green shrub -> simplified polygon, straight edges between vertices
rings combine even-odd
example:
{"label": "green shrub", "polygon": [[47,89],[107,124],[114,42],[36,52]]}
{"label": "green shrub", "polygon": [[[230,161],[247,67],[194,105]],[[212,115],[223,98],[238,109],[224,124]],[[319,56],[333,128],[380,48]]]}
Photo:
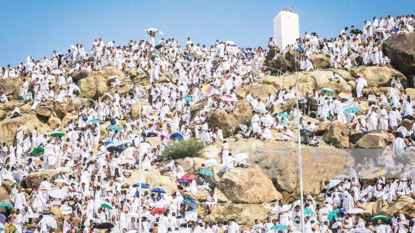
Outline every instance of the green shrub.
{"label": "green shrub", "polygon": [[187,140],[178,142],[171,141],[168,145],[163,153],[164,158],[168,158],[172,155],[173,159],[178,159],[188,157],[197,157],[201,156],[202,152],[205,147],[204,143],[197,139],[191,139]]}

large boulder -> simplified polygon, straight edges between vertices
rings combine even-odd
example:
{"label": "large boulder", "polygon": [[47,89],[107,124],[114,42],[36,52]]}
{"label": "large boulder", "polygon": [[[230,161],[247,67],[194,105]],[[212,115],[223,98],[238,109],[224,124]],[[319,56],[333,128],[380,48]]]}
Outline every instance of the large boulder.
{"label": "large boulder", "polygon": [[104,93],[108,91],[108,89],[105,78],[102,78],[104,77],[97,75],[99,76],[93,76],[83,79],[81,79],[78,83],[79,86],[81,90],[80,97],[91,98],[98,98],[98,97],[103,95]]}
{"label": "large boulder", "polygon": [[0,187],[0,199],[3,203],[4,202],[8,200],[10,200],[10,196],[6,188],[4,187]]}
{"label": "large boulder", "polygon": [[[384,41],[383,46],[383,51],[391,60],[392,65],[407,76],[411,76],[415,75],[415,45],[414,47],[415,40],[415,36],[414,32],[409,34],[406,34],[402,36],[397,36],[397,35],[389,37],[388,39]],[[413,84],[413,79],[412,82],[410,86],[414,85]]]}
{"label": "large boulder", "polygon": [[[138,102],[134,104],[130,107],[131,118],[135,119],[139,116],[140,108],[140,103]],[[141,108],[143,108],[143,106],[149,106],[149,103],[145,101],[141,101]]]}
{"label": "large boulder", "polygon": [[217,222],[222,221],[220,222],[226,221],[229,219],[235,219],[236,222],[241,225],[251,225],[255,224],[255,219],[266,219],[267,215],[267,210],[263,205],[257,204],[238,204],[231,203],[223,205],[213,207],[212,213],[205,218],[204,221],[209,222]]}
{"label": "large boulder", "polygon": [[27,175],[24,179],[22,183],[22,186],[28,188],[32,188],[39,187],[40,184],[45,178],[49,180],[48,181],[54,180],[57,176],[60,173],[53,170],[44,170],[46,171],[37,172],[33,172]]}
{"label": "large boulder", "polygon": [[356,146],[356,147],[360,148],[371,149],[382,149],[386,147],[388,143],[389,143],[393,142],[395,138],[392,134],[382,133],[368,133],[370,134],[365,134],[361,139],[357,141]]}
{"label": "large boulder", "polygon": [[276,91],[275,87],[272,85],[263,84],[253,83],[254,84],[246,85],[242,88],[239,88],[235,90],[235,94],[240,98],[244,99],[246,97],[247,93],[248,92],[255,95],[253,96],[256,98],[260,97],[259,98],[264,102],[266,102],[268,94],[275,95]]}
{"label": "large boulder", "polygon": [[328,130],[324,133],[323,138],[326,143],[330,143],[334,146],[338,148],[349,148],[349,131],[346,126],[346,125],[340,122],[336,122],[330,126]]}
{"label": "large boulder", "polygon": [[[297,153],[298,149],[298,144],[291,142],[280,142],[274,141],[266,142],[255,139],[243,139],[235,142],[229,141],[232,150],[232,154],[245,153],[250,157],[248,163],[258,165],[261,169],[272,181],[277,190],[281,193],[286,192],[297,195],[300,193],[299,188],[298,159]],[[347,168],[355,166],[354,158],[346,151],[324,145],[317,147],[302,146],[303,178],[304,191],[311,194],[319,194],[325,187],[325,182],[329,182],[336,176],[342,174],[348,174]],[[209,145],[206,149],[214,147],[219,149],[221,145]]]}
{"label": "large boulder", "polygon": [[16,99],[19,97],[22,85],[23,85],[23,78],[21,77],[17,78],[7,78],[3,80],[0,80],[0,90],[3,91],[6,96],[12,96]]}
{"label": "large boulder", "polygon": [[217,110],[211,111],[207,114],[207,119],[210,123],[211,128],[217,127],[220,129],[222,129],[224,137],[228,137],[234,134],[239,128],[239,124],[243,124],[247,125],[250,121],[252,117],[252,109],[250,105],[247,101],[238,101],[238,110],[231,112],[221,111]]}
{"label": "large boulder", "polygon": [[[171,194],[177,190],[176,184],[173,179],[166,176],[161,175],[159,171],[157,170],[150,169],[149,171],[142,171],[141,183],[145,183],[145,184],[149,185],[150,189],[157,188],[161,188],[165,190],[166,191],[166,195],[170,196]],[[130,186],[141,182],[139,180],[139,172],[138,170],[134,170],[131,175],[130,177],[125,179],[122,185],[124,187]]]}
{"label": "large boulder", "polygon": [[276,189],[273,185],[272,181],[263,173],[259,167],[255,167],[251,169],[239,168],[233,169],[225,173],[220,180],[218,187],[230,201],[238,203],[260,204],[265,202],[269,202],[282,199],[282,196]]}
{"label": "large boulder", "polygon": [[370,67],[363,66],[357,67],[359,68],[349,70],[352,75],[355,76],[360,72],[362,72],[362,76],[366,79],[368,83],[368,87],[389,87],[391,82],[391,77],[395,75],[397,75],[401,76],[400,79],[403,85],[406,85],[407,79],[403,74],[393,68],[385,67],[368,66]]}
{"label": "large boulder", "polygon": [[312,63],[315,69],[325,69],[329,67],[330,63],[330,55],[326,54],[313,54],[310,58],[310,60]]}
{"label": "large boulder", "polygon": [[414,199],[408,196],[403,196],[399,198],[394,197],[393,200],[392,204],[388,204],[384,206],[381,199],[376,201],[377,202],[371,202],[364,204],[361,205],[362,208],[373,216],[378,215],[383,215],[389,217],[389,218],[393,216],[393,214],[399,211],[403,214],[409,216],[413,216],[413,215],[415,208]]}
{"label": "large boulder", "polygon": [[24,131],[26,132],[24,133],[31,133],[34,129],[36,126],[38,133],[38,135],[44,134],[48,135],[52,132],[51,131],[50,127],[46,124],[42,123],[36,116],[37,115],[25,115],[27,116],[23,116],[10,119],[10,118],[4,120],[0,122],[0,142],[4,142],[8,145],[12,144],[14,140],[16,132],[20,125],[25,125],[28,129]]}

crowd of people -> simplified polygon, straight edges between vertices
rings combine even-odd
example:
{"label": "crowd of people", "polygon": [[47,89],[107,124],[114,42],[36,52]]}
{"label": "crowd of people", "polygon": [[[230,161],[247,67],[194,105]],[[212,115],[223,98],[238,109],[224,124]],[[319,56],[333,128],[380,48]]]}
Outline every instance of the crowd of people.
{"label": "crowd of people", "polygon": [[[155,38],[160,29],[148,29],[149,41],[131,41],[127,46],[117,46],[114,40],[105,44],[101,38],[93,41],[91,52],[86,52],[83,45],[72,46],[65,55],[54,51],[50,60],[45,56],[41,61],[30,57],[14,69],[10,65],[0,72],[0,81],[21,77],[23,82],[18,100],[32,103],[31,111],[35,112],[45,102],[65,103],[71,98],[76,98],[81,90],[70,76],[80,71],[92,72],[114,67],[122,71],[124,76],[111,76],[106,85],[116,89],[134,81],[126,74],[133,68],[146,77],[150,86],[148,90],[136,84],[128,93],[103,94],[92,105],[86,106],[64,124],[53,126],[51,135],[40,134],[37,128],[30,132],[24,124],[20,125],[11,144],[3,143],[0,150],[1,165],[0,182],[11,181],[11,206],[3,205],[7,211],[0,216],[2,223],[10,223],[9,231],[18,233],[28,230],[36,233],[55,232],[57,221],[50,218],[51,208],[56,206],[61,210],[62,232],[93,232],[97,229],[110,229],[115,232],[165,232],[232,233],[241,232],[234,218],[224,222],[203,222],[203,216],[198,216],[197,203],[184,197],[187,191],[194,196],[201,188],[210,192],[205,202],[207,215],[218,205],[218,198],[208,181],[208,174],[187,175],[182,166],[172,158],[166,157],[163,152],[173,142],[195,138],[207,145],[222,144],[220,172],[227,172],[236,167],[249,168],[249,155],[243,153],[232,155],[230,145],[220,128],[211,126],[207,115],[216,111],[228,113],[238,111],[238,100],[235,90],[255,82],[270,73],[261,67],[267,55],[267,49],[237,48],[232,41],[218,41],[209,49],[188,39],[183,47],[174,39],[160,40],[156,45]],[[352,129],[361,130],[366,133],[391,132],[397,136],[396,140],[386,148],[378,161],[358,166],[350,175],[340,179],[326,195],[323,206],[318,205],[311,196],[304,194],[305,232],[349,232],[357,229],[364,232],[374,226],[378,233],[401,232],[415,232],[413,225],[406,216],[398,213],[391,219],[377,219],[373,222],[362,219],[361,204],[379,199],[386,205],[390,205],[394,196],[414,196],[415,187],[412,183],[415,166],[393,162],[405,152],[415,148],[412,133],[401,124],[402,119],[412,118],[414,102],[407,94],[398,77],[391,77],[391,85],[388,97],[384,94],[379,97],[372,93],[364,93],[368,83],[360,72],[356,78],[356,97],[351,93],[334,94],[327,90],[312,90],[304,96],[299,96],[292,87],[269,94],[266,102],[249,92],[244,99],[250,103],[254,114],[249,125],[242,125],[232,140],[254,137],[260,140],[294,141],[294,129],[307,134],[301,135],[304,143],[313,146],[321,144],[322,139],[312,133],[316,125],[306,119],[312,116],[294,105],[289,112],[271,113],[273,107],[288,100],[299,98],[302,104],[318,103],[314,116],[330,123],[340,122]],[[362,33],[352,27],[350,35],[344,28],[338,39],[320,40],[315,33],[307,34],[295,44],[284,49],[280,55],[294,49],[301,57],[301,70],[314,70],[309,58],[313,54],[323,53],[332,56],[332,67],[351,68],[351,63],[338,64],[341,58],[349,59],[349,55],[363,56],[363,65],[388,65],[390,60],[381,53],[382,41],[393,34],[413,33],[414,16],[399,16],[395,18],[389,16],[365,23]],[[302,231],[300,221],[302,212],[299,200],[289,204],[280,201],[271,212],[277,215],[276,219],[256,220],[252,230],[258,232],[287,231]],[[157,169],[177,182],[177,190],[168,195],[162,188],[146,189],[142,183],[125,187],[124,183],[139,166],[144,170]],[[375,185],[359,181],[361,171],[379,166],[406,176],[400,180],[379,178]],[[26,196],[22,186],[29,173],[52,169],[60,174],[54,179],[45,179]],[[132,105],[142,101],[150,103],[141,107],[139,116],[131,118]],[[357,106],[366,99],[370,109],[359,116]],[[5,94],[3,89],[0,93],[0,103],[6,103],[14,98]],[[18,106],[6,117],[15,118],[23,116]],[[207,170],[219,162],[209,158],[202,166]],[[194,115],[191,107],[197,103],[205,103]],[[159,144],[150,143],[153,136],[161,139]],[[107,123],[106,133],[102,135],[101,124]],[[169,82],[159,83],[161,76],[166,76]],[[274,48],[275,42],[271,38],[269,48]],[[74,218],[80,218],[79,224],[75,225]],[[336,72],[331,81],[336,82]],[[298,122],[290,126],[290,120]],[[329,214],[337,210],[330,219]]]}

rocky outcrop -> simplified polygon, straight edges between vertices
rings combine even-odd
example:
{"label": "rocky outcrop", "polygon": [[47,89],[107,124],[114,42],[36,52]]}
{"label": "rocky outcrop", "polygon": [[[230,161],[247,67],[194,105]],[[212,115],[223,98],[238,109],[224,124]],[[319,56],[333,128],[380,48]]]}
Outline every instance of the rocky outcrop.
{"label": "rocky outcrop", "polygon": [[0,80],[0,90],[3,91],[6,96],[10,96],[16,99],[19,97],[24,78],[20,77],[18,78],[9,78],[2,80]]}
{"label": "rocky outcrop", "polygon": [[[390,37],[384,41],[383,46],[383,51],[391,60],[391,64],[397,69],[403,73],[408,76],[415,76],[415,45],[414,47],[415,39],[415,33],[411,33],[400,36],[395,35]],[[408,86],[413,86],[413,80],[410,80],[410,85]]]}
{"label": "rocky outcrop", "polygon": [[395,197],[394,196],[392,204],[388,204],[385,206],[381,205],[383,204],[381,199],[376,201],[377,202],[371,202],[364,204],[359,205],[365,210],[365,211],[369,213],[373,216],[379,215],[383,215],[388,217],[392,217],[394,213],[398,211],[402,214],[409,216],[413,216],[415,209],[414,199],[408,196],[403,196],[399,198]]}
{"label": "rocky outcrop", "polygon": [[225,173],[220,180],[218,187],[222,192],[229,200],[233,202],[238,203],[261,204],[261,203],[274,201],[282,199],[282,195],[277,191],[273,185],[271,180],[263,173],[259,167],[255,167],[251,169],[239,168],[233,169]]}
{"label": "rocky outcrop", "polygon": [[255,224],[255,219],[266,219],[267,215],[267,210],[263,205],[257,204],[235,204],[226,204],[218,206],[213,207],[212,213],[205,218],[204,221],[209,222],[219,222],[219,221],[223,222],[229,219],[235,219],[236,222],[241,225],[251,225]]}
{"label": "rocky outcrop", "polygon": [[46,171],[37,172],[33,172],[27,175],[24,179],[22,183],[22,186],[28,188],[30,188],[39,187],[40,183],[46,178],[49,181],[56,179],[54,178],[60,173],[53,171],[55,170],[44,170]]}
{"label": "rocky outcrop", "polygon": [[259,98],[264,102],[266,102],[268,94],[275,95],[276,91],[276,90],[273,85],[262,84],[254,83],[253,84],[247,85],[242,88],[239,88],[235,90],[235,94],[236,94],[238,98],[244,99],[246,97],[247,93],[253,94],[255,99]]}
{"label": "rocky outcrop", "polygon": [[245,124],[245,125],[249,123],[253,115],[251,105],[246,101],[238,101],[238,110],[236,111],[230,112],[214,110],[210,111],[207,115],[207,119],[210,123],[211,128],[219,127],[219,129],[222,129],[224,137],[228,137],[234,134],[239,128],[239,124]]}
{"label": "rocky outcrop", "polygon": [[25,130],[25,134],[31,133],[36,126],[38,133],[38,135],[44,134],[48,135],[52,132],[51,131],[50,127],[46,124],[42,123],[36,116],[37,115],[25,115],[27,116],[23,116],[15,118],[10,119],[10,118],[4,120],[0,122],[0,142],[4,142],[8,145],[12,144],[14,140],[16,132],[20,125],[25,125],[28,129]]}
{"label": "rocky outcrop", "polygon": [[389,87],[391,82],[391,77],[397,75],[401,76],[400,80],[403,85],[406,85],[407,79],[401,72],[392,68],[385,67],[367,66],[369,67],[363,66],[361,66],[355,69],[350,69],[349,71],[352,75],[356,77],[359,72],[362,72],[362,76],[366,79],[368,83],[368,87]]}
{"label": "rocky outcrop", "polygon": [[[136,119],[139,115],[140,109],[140,104],[139,102],[134,104],[133,104],[130,109],[130,111],[132,119]],[[141,109],[144,106],[149,106],[149,103],[145,101],[141,101]]]}
{"label": "rocky outcrop", "polygon": [[329,127],[325,133],[324,132],[323,138],[326,143],[330,143],[334,146],[338,148],[349,148],[349,131],[346,126],[342,123],[340,122],[336,122]]}
{"label": "rocky outcrop", "polygon": [[361,139],[357,141],[356,147],[360,148],[371,149],[382,149],[386,147],[388,143],[392,143],[393,142],[395,138],[392,134],[388,134],[384,133],[383,134],[379,133],[368,133],[370,134],[365,134]]}

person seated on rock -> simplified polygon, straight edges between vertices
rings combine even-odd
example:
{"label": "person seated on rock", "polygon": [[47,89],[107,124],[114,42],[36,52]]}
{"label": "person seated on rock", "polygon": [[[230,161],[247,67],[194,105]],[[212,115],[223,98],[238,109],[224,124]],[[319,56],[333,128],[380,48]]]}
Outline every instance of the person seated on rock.
{"label": "person seated on rock", "polygon": [[283,131],[283,135],[277,139],[275,140],[280,141],[292,141],[294,139],[294,135],[291,130],[290,130],[285,126],[284,125]]}

